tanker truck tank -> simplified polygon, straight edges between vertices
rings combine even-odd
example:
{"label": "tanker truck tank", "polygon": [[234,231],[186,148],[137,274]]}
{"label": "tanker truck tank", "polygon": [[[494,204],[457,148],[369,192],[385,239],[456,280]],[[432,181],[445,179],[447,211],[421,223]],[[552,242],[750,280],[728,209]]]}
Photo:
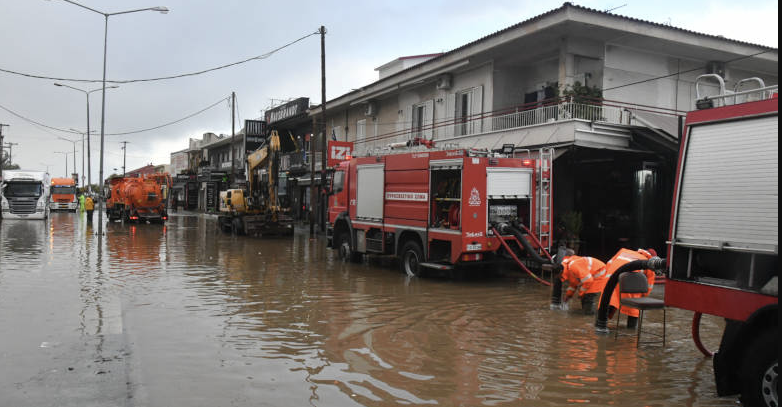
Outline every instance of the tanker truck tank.
{"label": "tanker truck tank", "polygon": [[128,222],[152,222],[161,223],[167,220],[168,216],[166,211],[168,195],[171,185],[171,178],[166,174],[154,174],[141,177],[116,177],[107,181],[109,187],[107,192],[106,209],[110,221],[121,220]]}

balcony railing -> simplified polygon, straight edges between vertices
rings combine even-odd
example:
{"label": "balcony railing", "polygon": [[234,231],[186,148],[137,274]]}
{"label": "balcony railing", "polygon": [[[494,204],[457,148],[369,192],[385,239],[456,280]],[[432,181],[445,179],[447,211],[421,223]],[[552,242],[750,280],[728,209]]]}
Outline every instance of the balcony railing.
{"label": "balcony railing", "polygon": [[617,124],[628,124],[629,116],[621,107],[568,102],[564,102],[559,104],[494,116],[489,118],[491,124],[490,131],[496,131],[537,125],[565,120],[579,119],[589,121]]}
{"label": "balcony railing", "polygon": [[605,100],[587,100],[578,102],[553,99],[548,101],[520,106],[513,108],[478,114],[456,119],[451,118],[438,121],[423,129],[417,128],[413,129],[409,128],[372,137],[356,143],[356,151],[360,154],[364,152],[371,153],[378,150],[386,149],[388,145],[414,139],[425,130],[431,129],[434,141],[446,142],[468,136],[497,131],[503,131],[563,121],[580,120],[612,124],[629,125],[634,124],[633,119],[636,113],[641,112],[671,116],[683,115],[683,112],[635,104]]}

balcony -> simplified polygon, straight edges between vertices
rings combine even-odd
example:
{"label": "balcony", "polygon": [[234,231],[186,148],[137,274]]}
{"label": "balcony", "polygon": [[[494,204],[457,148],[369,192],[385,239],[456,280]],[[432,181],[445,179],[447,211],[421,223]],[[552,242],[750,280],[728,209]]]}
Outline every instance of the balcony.
{"label": "balcony", "polygon": [[[309,152],[294,152],[281,155],[280,169],[283,171],[288,171],[293,175],[301,175],[309,172],[311,168],[311,162],[309,159],[310,155]],[[315,153],[315,166],[318,171],[321,167],[321,153],[317,150]]]}
{"label": "balcony", "polygon": [[[590,147],[620,149],[629,149],[634,129],[640,129],[662,139],[667,144],[675,143],[678,119],[684,112],[607,100],[574,101],[554,99],[547,101],[479,114],[457,119],[450,118],[436,122],[425,129],[432,129],[433,139],[437,144],[446,148],[478,148],[497,149],[508,143],[521,147],[573,144]],[[421,134],[421,129],[415,128],[382,134],[356,143],[356,153],[363,155],[376,154],[389,149],[388,145],[414,139],[417,134]]]}

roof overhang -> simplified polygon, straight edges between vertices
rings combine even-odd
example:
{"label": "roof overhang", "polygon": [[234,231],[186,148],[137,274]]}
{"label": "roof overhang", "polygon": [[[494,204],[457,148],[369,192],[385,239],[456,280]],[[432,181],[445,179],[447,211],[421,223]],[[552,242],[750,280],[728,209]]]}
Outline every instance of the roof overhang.
{"label": "roof overhang", "polygon": [[[704,60],[730,60],[744,58],[733,63],[740,67],[750,58],[754,61],[765,61],[764,68],[776,75],[778,60],[778,49],[696,32],[670,26],[600,11],[565,3],[563,6],[486,36],[431,59],[391,75],[361,88],[338,97],[327,102],[327,109],[339,109],[360,104],[424,82],[440,74],[458,69],[468,69],[473,65],[484,64],[486,59],[478,56],[489,54],[491,50],[543,33],[558,34],[550,31],[553,27],[562,27],[562,35],[573,29],[585,32],[592,36],[602,36],[601,40],[618,45],[626,45]],[[321,113],[321,106],[314,106],[308,111],[311,116]]]}

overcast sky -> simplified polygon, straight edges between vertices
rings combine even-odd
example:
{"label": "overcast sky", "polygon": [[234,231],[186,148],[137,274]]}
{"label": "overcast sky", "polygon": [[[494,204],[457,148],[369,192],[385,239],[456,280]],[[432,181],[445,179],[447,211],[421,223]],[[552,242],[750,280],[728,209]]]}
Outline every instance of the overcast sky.
{"label": "overcast sky", "polygon": [[[80,0],[82,4],[108,13],[162,5],[172,10],[167,15],[151,11],[114,16],[109,19],[107,78],[118,80],[158,77],[197,71],[259,55],[326,26],[327,97],[331,99],[377,79],[375,68],[400,56],[447,51],[488,34],[560,6],[561,2],[517,0],[487,1],[342,1],[160,0]],[[173,121],[202,109],[236,92],[240,119],[256,118],[275,99],[305,96],[320,103],[320,46],[318,36],[312,36],[263,60],[256,61],[194,77],[153,82],[124,84],[106,92],[106,134],[149,128]],[[0,68],[48,77],[101,79],[104,17],[60,0],[0,0]],[[608,0],[573,2],[583,6],[603,10],[621,6],[614,13],[711,34],[778,47],[778,2]],[[207,132],[231,134],[230,106],[226,102],[181,123],[145,133],[105,137],[105,176],[122,166],[121,141],[128,141],[127,170],[149,164],[169,163],[170,152],[186,148],[188,138]],[[57,128],[86,129],[86,98],[82,93],[54,85],[52,80],[28,78],[0,72],[0,105],[30,119]],[[61,176],[65,171],[64,155],[54,151],[72,151],[72,143],[57,139],[57,135],[80,140],[82,136],[50,130],[29,123],[0,109],[0,123],[11,125],[3,130],[7,142],[14,142],[13,160],[26,169],[44,169],[48,163],[51,174]],[[91,94],[91,129],[100,130],[100,91]],[[92,137],[93,182],[97,183],[99,136]],[[64,82],[90,91],[101,84]],[[77,144],[77,171],[81,172],[81,142]],[[67,156],[72,172],[72,155]]]}

